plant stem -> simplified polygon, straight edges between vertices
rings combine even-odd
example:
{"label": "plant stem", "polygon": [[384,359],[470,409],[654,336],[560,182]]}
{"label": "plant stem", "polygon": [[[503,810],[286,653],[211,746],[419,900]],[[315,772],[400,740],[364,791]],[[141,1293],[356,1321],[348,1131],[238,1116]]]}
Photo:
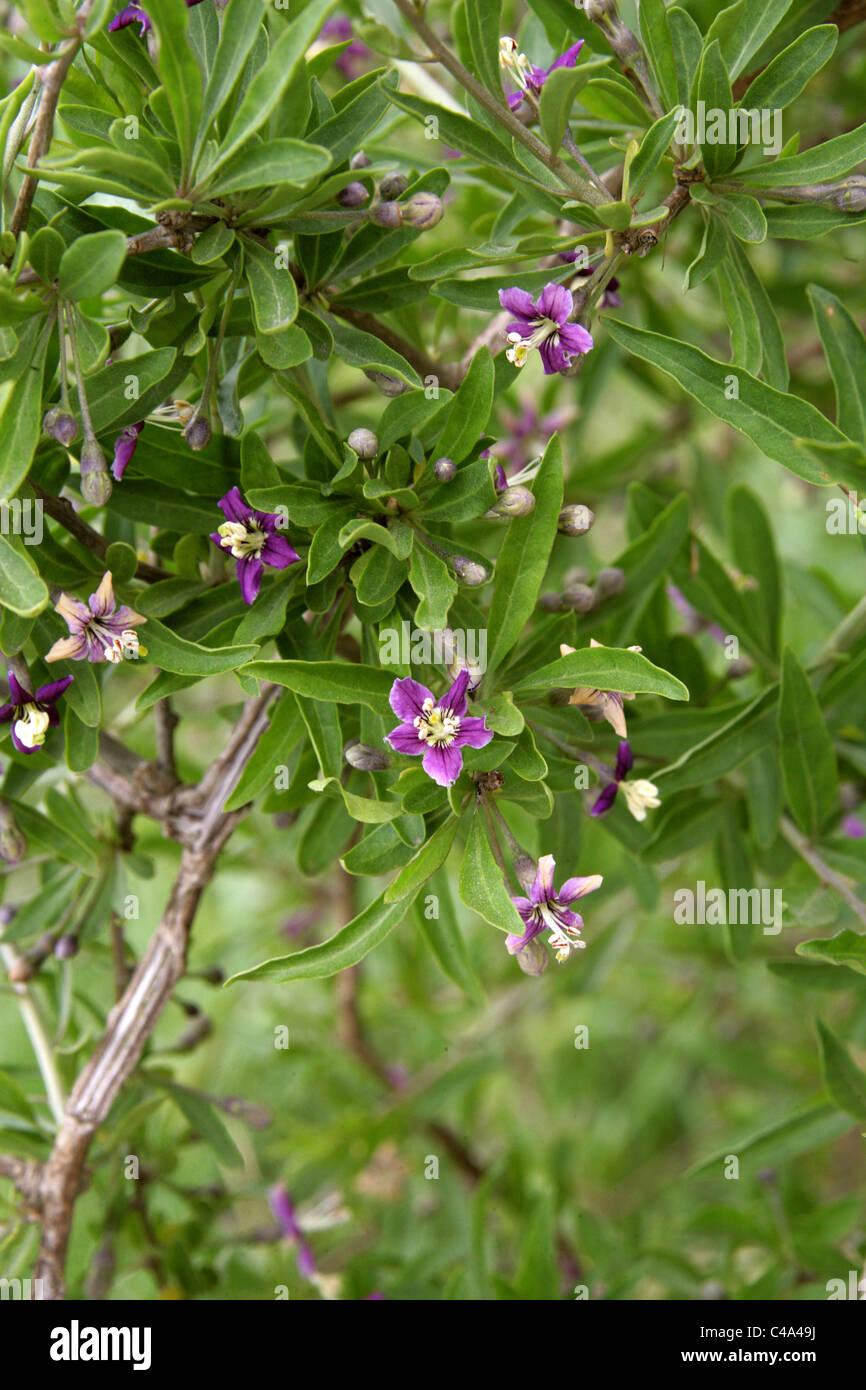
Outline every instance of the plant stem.
{"label": "plant stem", "polygon": [[[17,998],[19,1007],[43,1080],[49,1105],[58,1127],[63,1122],[66,1105],[65,1091],[56,1064],[50,1041],[38,1009],[26,985],[12,981],[11,987]],[[12,972],[19,959],[12,945],[0,943],[0,954],[8,972]]]}

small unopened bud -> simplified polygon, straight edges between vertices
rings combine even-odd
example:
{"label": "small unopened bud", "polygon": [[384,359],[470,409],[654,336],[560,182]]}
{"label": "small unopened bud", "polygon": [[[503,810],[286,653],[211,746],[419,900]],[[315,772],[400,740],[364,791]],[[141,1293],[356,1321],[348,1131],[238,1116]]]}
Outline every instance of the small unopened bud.
{"label": "small unopened bud", "polygon": [[109,499],[112,492],[112,483],[107,469],[105,456],[96,440],[92,438],[85,441],[80,454],[80,490],[85,500],[92,505],[103,506]]}
{"label": "small unopened bud", "polygon": [[68,446],[76,438],[78,431],[78,421],[69,413],[57,407],[53,407],[46,412],[42,424],[43,431],[63,445]]}
{"label": "small unopened bud", "polygon": [[560,533],[575,537],[585,535],[591,528],[595,519],[594,514],[586,505],[568,505],[560,511],[558,521],[558,529]]}
{"label": "small unopened bud", "polygon": [[564,575],[563,582],[566,587],[573,584],[586,584],[591,582],[592,578],[592,572],[585,566],[571,566],[566,571]]}
{"label": "small unopened bud", "polygon": [[513,867],[519,883],[525,887],[529,887],[533,882],[537,873],[537,863],[528,853],[520,853],[513,859]]}
{"label": "small unopened bud", "polygon": [[399,199],[408,187],[408,179],[401,173],[394,171],[384,176],[379,185],[379,194],[382,200],[388,201]]}
{"label": "small unopened bud", "polygon": [[369,195],[368,191],[362,183],[356,181],[348,184],[337,194],[337,201],[343,208],[352,208],[359,207],[368,201]]}
{"label": "small unopened bud", "polygon": [[866,177],[856,175],[845,180],[843,185],[832,200],[833,204],[842,211],[855,213],[866,210]]}
{"label": "small unopened bud", "polygon": [[403,222],[418,230],[428,230],[437,225],[442,218],[444,210],[441,200],[437,195],[426,192],[420,192],[411,196],[406,202],[401,205]]}
{"label": "small unopened bud", "polygon": [[450,482],[456,475],[457,469],[451,458],[444,456],[435,461],[433,467],[433,473],[437,480],[444,483]]}
{"label": "small unopened bud", "polygon": [[390,766],[390,761],[386,754],[375,748],[357,741],[348,744],[344,750],[344,757],[349,765],[361,771],[380,771],[386,769]]}
{"label": "small unopened bud", "polygon": [[396,397],[411,389],[407,383],[399,379],[374,370],[365,370],[365,375],[378,389],[381,393],[389,397]]}
{"label": "small unopened bud", "polygon": [[77,953],[79,948],[77,938],[72,935],[64,935],[58,939],[54,946],[54,953],[55,957],[62,960],[74,957]]}
{"label": "small unopened bud", "polygon": [[517,964],[522,972],[530,976],[541,976],[547,968],[549,961],[549,956],[546,946],[536,937],[526,944],[516,955]]}
{"label": "small unopened bud", "polygon": [[602,23],[610,16],[616,14],[616,5],[615,0],[583,0],[582,9],[587,19],[594,23]]}
{"label": "small unopened bud", "polygon": [[549,592],[541,596],[539,601],[539,605],[543,611],[553,613],[561,611],[566,606],[563,595],[557,592]]}
{"label": "small unopened bud", "polygon": [[199,451],[205,448],[211,440],[212,434],[211,426],[206,419],[200,416],[195,416],[188,424],[184,431],[184,437],[191,450]]}
{"label": "small unopened bud", "polygon": [[224,972],[219,966],[210,966],[201,971],[201,979],[208,984],[215,986],[223,985],[225,977]]}
{"label": "small unopened bud", "polygon": [[563,593],[563,598],[567,607],[580,614],[588,614],[595,605],[595,592],[591,587],[585,584],[574,584],[568,586]]}
{"label": "small unopened bud", "polygon": [[521,485],[513,485],[506,488],[499,496],[496,502],[486,515],[510,518],[517,518],[529,515],[535,507],[535,498],[528,488]]}
{"label": "small unopened bud", "polygon": [[403,214],[399,204],[392,201],[377,203],[370,211],[369,215],[372,221],[383,228],[392,229],[401,227],[403,222]]}
{"label": "small unopened bud", "polygon": [[600,571],[596,580],[596,592],[601,597],[609,597],[620,593],[624,590],[626,581],[624,571],[617,567],[607,567]]}
{"label": "small unopened bud", "polygon": [[369,156],[363,150],[359,150],[350,160],[350,168],[354,170],[357,169],[362,169],[370,166],[372,162]]}
{"label": "small unopened bud", "polygon": [[455,556],[452,561],[455,574],[467,586],[474,587],[484,584],[489,576],[489,571],[482,565],[462,556]]}
{"label": "small unopened bud", "polygon": [[347,440],[348,446],[362,459],[372,459],[378,454],[379,444],[377,436],[370,430],[366,428],[358,428],[351,432]]}
{"label": "small unopened bud", "polygon": [[750,674],[753,669],[753,663],[747,658],[740,658],[729,663],[728,671],[728,678],[733,680],[742,678]]}

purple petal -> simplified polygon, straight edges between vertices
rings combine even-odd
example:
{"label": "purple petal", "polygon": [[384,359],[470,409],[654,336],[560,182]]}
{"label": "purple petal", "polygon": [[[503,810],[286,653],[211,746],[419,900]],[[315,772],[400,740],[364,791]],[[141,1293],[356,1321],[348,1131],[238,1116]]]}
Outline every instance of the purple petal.
{"label": "purple petal", "polygon": [[557,914],[564,929],[578,931],[583,928],[583,918],[578,914],[574,913],[567,909],[559,908]]}
{"label": "purple petal", "polygon": [[557,901],[561,904],[567,904],[598,889],[603,882],[602,875],[590,875],[582,877],[574,877],[566,881],[561,887],[557,896]]}
{"label": "purple petal", "polygon": [[90,615],[101,618],[114,614],[116,606],[113,591],[113,586],[111,572],[106,570],[98,588],[89,598]]}
{"label": "purple petal", "polygon": [[456,740],[458,746],[467,746],[478,749],[485,747],[492,739],[494,735],[492,730],[487,730],[483,718],[471,717],[463,717]]}
{"label": "purple petal", "polygon": [[558,68],[563,67],[571,68],[575,66],[577,58],[585,41],[581,39],[564,52],[552,65],[548,73]]}
{"label": "purple petal", "polygon": [[137,5],[129,4],[108,25],[108,32],[115,32],[137,22],[141,22],[140,36],[147,32],[151,29],[151,22],[146,12]]}
{"label": "purple petal", "polygon": [[528,898],[520,896],[513,896],[512,901],[519,914],[526,923],[535,911],[534,905]]}
{"label": "purple petal", "polygon": [[506,938],[506,948],[509,954],[516,954],[540,933],[545,928],[542,922],[534,922],[523,935],[519,936],[514,934],[509,934]]}
{"label": "purple petal", "polygon": [[127,466],[133,456],[137,446],[139,436],[144,426],[144,421],[143,421],[125,427],[115,441],[111,472],[116,481],[120,481]]}
{"label": "purple petal", "polygon": [[395,751],[412,756],[420,755],[427,747],[418,736],[418,731],[411,723],[403,723],[385,737]]}
{"label": "purple petal", "polygon": [[5,723],[10,721],[15,713],[17,707],[13,704],[7,703],[0,706],[0,722]]}
{"label": "purple petal", "polygon": [[217,504],[228,521],[245,522],[253,513],[252,509],[245,503],[238,487],[234,486]]}
{"label": "purple petal", "polygon": [[607,813],[610,809],[615,801],[618,790],[618,783],[614,780],[604,788],[596,800],[591,808],[590,813],[591,817],[598,817]]}
{"label": "purple petal", "polygon": [[539,316],[548,318],[561,325],[566,323],[573,309],[573,297],[570,291],[561,285],[551,282],[546,285],[539,298],[537,307]]}
{"label": "purple petal", "polygon": [[422,714],[423,701],[433,698],[431,691],[416,681],[410,678],[401,678],[394,681],[389,696],[389,702],[393,711],[399,719],[411,725],[415,718]]}
{"label": "purple petal", "polygon": [[453,784],[460,775],[462,768],[462,755],[456,743],[452,743],[450,747],[436,746],[428,746],[425,751],[422,763],[425,772],[438,784],[446,787]]}
{"label": "purple petal", "polygon": [[565,371],[570,364],[570,358],[563,348],[557,335],[549,337],[539,345],[539,352],[542,360],[544,373],[548,375]]}
{"label": "purple petal", "polygon": [[523,97],[523,93],[520,91],[516,92],[508,93],[507,100],[508,106],[512,111],[516,111],[522,103]]}
{"label": "purple petal", "polygon": [[63,693],[72,682],[74,678],[70,675],[40,687],[36,693],[36,703],[42,705],[52,705]]}
{"label": "purple petal", "polygon": [[270,534],[259,552],[260,557],[265,565],[281,570],[298,561],[300,558],[285,536]]}
{"label": "purple petal", "polygon": [[502,307],[523,320],[530,320],[537,316],[537,310],[531,295],[526,290],[516,287],[499,289],[499,300]]}
{"label": "purple petal", "polygon": [[464,669],[459,674],[447,693],[440,702],[441,706],[448,709],[455,715],[462,718],[466,708],[466,693],[470,679],[469,671]]}
{"label": "purple petal", "polygon": [[507,476],[504,468],[501,463],[497,463],[494,472],[494,483],[495,487],[498,492],[504,491],[508,484]]}
{"label": "purple petal", "polygon": [[537,865],[536,877],[530,889],[530,896],[533,903],[538,904],[550,900],[554,897],[554,883],[555,861],[552,855],[545,855],[540,858]]}
{"label": "purple petal", "polygon": [[38,746],[30,747],[21,742],[16,733],[14,721],[11,728],[11,738],[14,748],[20,753],[26,755],[30,755],[40,750]]}
{"label": "purple petal", "polygon": [[594,345],[594,341],[590,333],[581,325],[574,323],[564,323],[560,329],[560,340],[568,352],[575,355],[580,355],[591,351]]}
{"label": "purple petal", "polygon": [[633,767],[633,755],[629,744],[626,740],[619,743],[616,763],[615,776],[617,781],[621,781]]}
{"label": "purple petal", "polygon": [[13,706],[21,706],[33,700],[32,694],[21,686],[14,674],[10,672],[8,677],[10,693],[10,696]]}
{"label": "purple petal", "polygon": [[259,592],[263,571],[263,564],[257,556],[248,556],[237,561],[236,571],[243,599],[249,606],[253,603]]}

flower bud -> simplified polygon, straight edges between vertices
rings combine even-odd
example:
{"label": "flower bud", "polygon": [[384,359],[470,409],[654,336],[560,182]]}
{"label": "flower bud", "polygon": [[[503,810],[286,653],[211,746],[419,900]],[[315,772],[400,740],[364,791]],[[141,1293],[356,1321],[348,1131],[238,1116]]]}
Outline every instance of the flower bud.
{"label": "flower bud", "polygon": [[347,440],[348,446],[362,459],[372,459],[378,454],[379,444],[377,436],[370,430],[366,428],[357,428],[350,433]]}
{"label": "flower bud", "polygon": [[517,518],[529,515],[535,507],[535,499],[532,493],[525,487],[521,485],[513,485],[506,488],[499,496],[496,502],[487,514],[489,516],[498,516],[508,518]]}
{"label": "flower bud", "polygon": [[347,763],[352,767],[362,771],[380,771],[386,769],[390,766],[390,761],[386,754],[375,748],[354,740],[345,746],[344,755]]}
{"label": "flower bud", "polygon": [[337,195],[337,201],[343,208],[352,208],[359,207],[368,201],[369,195],[367,190],[362,183],[355,181],[346,185]]}
{"label": "flower bud", "polygon": [[191,450],[198,451],[204,449],[210,441],[212,436],[211,426],[206,419],[200,416],[194,416],[184,430],[184,437]]}
{"label": "flower bud", "polygon": [[592,577],[591,571],[585,566],[571,566],[566,571],[564,575],[563,582],[565,587],[575,584],[586,584],[591,583]]}
{"label": "flower bud", "polygon": [[530,976],[541,976],[547,968],[549,960],[547,948],[539,938],[535,937],[516,953],[516,961],[522,972]]}
{"label": "flower bud", "polygon": [[539,601],[539,605],[543,612],[555,613],[560,611],[568,605],[564,603],[563,595],[557,592],[549,592],[541,596]]}
{"label": "flower bud", "polygon": [[54,954],[56,958],[62,960],[69,959],[76,955],[78,951],[78,942],[76,937],[72,935],[64,935],[58,939],[54,945]]}
{"label": "flower bud", "polygon": [[78,421],[70,414],[57,407],[53,407],[46,412],[42,424],[43,431],[63,445],[68,446],[76,438],[78,431]]}
{"label": "flower bud", "polygon": [[595,519],[594,513],[585,505],[570,505],[565,507],[560,511],[558,519],[558,529],[560,533],[575,537],[586,534],[591,528]]}
{"label": "flower bud", "polygon": [[855,213],[866,210],[866,178],[856,175],[845,180],[843,184],[832,200],[833,204],[842,211]]}
{"label": "flower bud", "polygon": [[586,584],[574,584],[568,586],[563,593],[563,599],[567,607],[580,614],[587,614],[594,608],[596,596],[594,590]]}
{"label": "flower bud", "polygon": [[350,168],[354,170],[369,167],[372,162],[363,150],[359,150],[350,160]]}
{"label": "flower bud", "polygon": [[387,201],[399,199],[408,187],[408,179],[400,172],[394,171],[385,175],[379,185],[379,195],[382,200]]}
{"label": "flower bud", "polygon": [[456,475],[456,467],[451,458],[444,456],[435,461],[433,467],[433,473],[437,480],[444,483],[450,482]]}
{"label": "flower bud", "polygon": [[371,220],[379,226],[389,229],[401,228],[403,221],[403,214],[399,204],[392,201],[377,203],[370,211],[369,215]]}
{"label": "flower bud", "polygon": [[399,396],[411,389],[407,383],[399,379],[374,370],[365,370],[365,376],[385,395],[389,397]]}
{"label": "flower bud", "polygon": [[112,484],[106,465],[106,459],[97,441],[92,438],[85,441],[80,454],[80,489],[83,497],[90,505],[103,506],[109,499],[112,492]]}
{"label": "flower bud", "polygon": [[600,571],[596,580],[596,590],[599,597],[606,598],[621,593],[625,587],[625,575],[622,569],[615,567],[607,567]]}
{"label": "flower bud", "polygon": [[454,571],[458,578],[467,586],[474,587],[484,584],[489,576],[489,571],[482,565],[462,556],[454,556],[452,562]]}
{"label": "flower bud", "polygon": [[591,22],[600,23],[606,20],[608,16],[616,15],[616,0],[584,0],[582,8],[587,19]]}
{"label": "flower bud", "polygon": [[420,192],[411,196],[402,206],[402,216],[405,223],[418,230],[428,230],[437,225],[442,218],[444,210],[441,200],[437,195],[427,192]]}

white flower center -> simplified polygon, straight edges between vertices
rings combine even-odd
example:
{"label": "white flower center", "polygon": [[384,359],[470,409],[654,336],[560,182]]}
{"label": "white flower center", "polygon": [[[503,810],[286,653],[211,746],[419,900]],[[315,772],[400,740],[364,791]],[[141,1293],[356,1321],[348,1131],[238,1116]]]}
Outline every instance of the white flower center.
{"label": "white flower center", "polygon": [[223,548],[230,550],[232,556],[237,559],[259,554],[267,539],[266,533],[254,523],[226,522],[217,528],[221,539],[220,543]]}
{"label": "white flower center", "polygon": [[519,368],[524,365],[531,350],[538,348],[549,338],[558,338],[560,325],[548,317],[532,321],[535,330],[526,338],[516,331],[507,334],[507,340],[512,346],[506,350],[506,358]]}
{"label": "white flower center", "polygon": [[105,653],[106,660],[114,664],[120,664],[125,659],[137,660],[143,652],[136,631],[127,629],[123,631],[119,636],[113,635],[110,645],[106,646]]}
{"label": "white flower center", "polygon": [[632,781],[623,781],[620,785],[629,811],[636,820],[643,821],[646,817],[647,810],[657,808],[661,803],[656,785],[646,779],[639,779]]}
{"label": "white flower center", "polygon": [[446,707],[436,706],[432,698],[428,698],[422,703],[422,714],[413,720],[420,741],[439,747],[449,747],[459,732],[461,722],[459,717]]}
{"label": "white flower center", "polygon": [[40,709],[33,703],[28,703],[23,706],[23,714],[15,722],[14,728],[18,740],[27,748],[34,748],[41,747],[45,741],[45,736],[50,724],[49,715]]}

